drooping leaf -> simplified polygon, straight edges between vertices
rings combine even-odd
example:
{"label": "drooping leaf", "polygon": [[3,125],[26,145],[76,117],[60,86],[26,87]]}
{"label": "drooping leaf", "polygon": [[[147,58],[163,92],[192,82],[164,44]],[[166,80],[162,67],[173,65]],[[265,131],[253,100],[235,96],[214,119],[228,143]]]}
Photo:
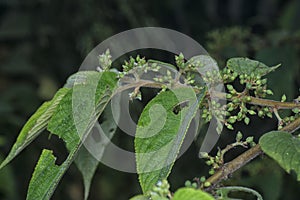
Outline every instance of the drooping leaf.
{"label": "drooping leaf", "polygon": [[[64,96],[49,123],[47,128],[50,132],[59,136],[64,141],[69,152],[67,159],[59,166],[52,164],[46,164],[54,161],[55,158],[50,151],[43,151],[36,167],[29,185],[27,196],[27,200],[40,199],[49,199],[53,193],[62,176],[73,161],[81,145],[81,138],[83,141],[93,127],[96,121],[106,106],[116,86],[116,74],[109,72],[100,73],[97,72],[87,75],[87,82],[81,82],[77,84],[75,83],[72,89]],[[50,172],[51,176],[38,176],[43,173],[48,174]],[[37,188],[40,188],[38,193],[36,192]],[[90,103],[87,99],[91,101]]]}
{"label": "drooping leaf", "polygon": [[10,152],[4,161],[0,164],[0,169],[4,167],[6,165],[13,159],[27,146],[46,128],[48,122],[52,116],[57,107],[61,100],[69,90],[69,89],[65,88],[61,88],[56,94],[52,100],[44,103],[40,107],[30,118],[24,126],[21,131],[17,139]]}
{"label": "drooping leaf", "polygon": [[263,135],[260,139],[259,142],[263,151],[269,156],[278,162],[280,166],[286,170],[289,174],[293,169],[296,172],[297,176],[297,180],[300,181],[300,139],[295,137],[289,133],[287,132],[277,131],[273,131]]}
{"label": "drooping leaf", "polygon": [[99,164],[99,161],[91,155],[91,153],[82,145],[80,148],[80,149],[76,158],[75,161],[77,167],[81,173],[83,178],[84,188],[84,198],[85,200],[88,198],[89,194],[90,187],[92,179],[94,175]]}
{"label": "drooping leaf", "polygon": [[249,59],[247,58],[238,57],[236,58],[232,58],[228,60],[226,65],[227,65],[228,68],[240,75],[245,74],[251,76],[249,75],[253,74],[256,76],[263,76],[278,68],[281,65],[279,64],[277,65],[272,67],[268,67],[268,66],[258,61]]}
{"label": "drooping leaf", "polygon": [[135,140],[135,146],[137,169],[139,175],[139,179],[143,192],[146,193],[160,180],[167,178],[170,172],[178,154],[182,143],[185,137],[186,133],[193,118],[196,114],[199,103],[201,102],[205,93],[204,88],[197,98],[194,92],[191,88],[178,88],[171,91],[162,92],[149,102],[143,111],[138,122]]}
{"label": "drooping leaf", "polygon": [[178,189],[175,193],[172,200],[214,200],[214,198],[209,194],[203,191],[194,189],[195,188],[180,188],[182,189]]}
{"label": "drooping leaf", "polygon": [[[96,123],[94,127],[95,130],[92,130],[89,134],[81,147],[75,160],[75,164],[76,164],[83,177],[84,185],[84,199],[88,198],[91,182],[97,168],[99,164],[99,160],[102,156],[104,152],[105,148],[109,143],[115,132],[117,128],[117,122],[114,120],[118,120],[119,116],[113,116],[112,111],[110,106],[107,106],[102,114],[104,116],[102,120],[101,124]],[[94,138],[94,134],[105,135],[109,140],[102,140],[100,144],[95,142]],[[97,157],[95,158],[93,154],[89,152],[89,151],[86,147],[90,148],[93,151],[97,151]]]}

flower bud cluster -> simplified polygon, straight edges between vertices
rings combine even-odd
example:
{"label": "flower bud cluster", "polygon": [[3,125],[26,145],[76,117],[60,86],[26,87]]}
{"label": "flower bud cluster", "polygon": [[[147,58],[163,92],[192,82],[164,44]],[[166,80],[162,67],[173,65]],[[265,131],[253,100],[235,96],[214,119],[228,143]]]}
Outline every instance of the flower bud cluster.
{"label": "flower bud cluster", "polygon": [[169,192],[170,186],[167,180],[163,180],[161,181],[160,181],[154,186],[150,192],[150,199],[153,200],[168,200],[167,196],[170,194],[170,190]]}

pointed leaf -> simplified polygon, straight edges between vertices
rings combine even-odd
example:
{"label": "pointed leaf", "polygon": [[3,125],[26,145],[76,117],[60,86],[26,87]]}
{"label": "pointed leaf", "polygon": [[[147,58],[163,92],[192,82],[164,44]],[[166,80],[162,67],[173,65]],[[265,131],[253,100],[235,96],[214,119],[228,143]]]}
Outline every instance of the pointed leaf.
{"label": "pointed leaf", "polygon": [[[105,148],[109,143],[114,134],[117,129],[117,124],[115,120],[119,120],[113,117],[111,107],[107,106],[103,112],[104,117],[100,125],[96,123],[94,128],[96,132],[91,131],[87,137],[84,143],[81,147],[75,160],[75,164],[76,164],[83,177],[84,185],[84,199],[88,198],[91,182],[97,168],[99,164],[99,158],[101,158],[104,152]],[[93,138],[93,134],[98,134],[103,135],[104,133],[109,140],[105,140],[101,141],[101,147],[97,142],[96,145]],[[92,145],[96,146],[91,149],[97,149],[97,159],[92,155],[86,147],[87,144],[91,148]]]}
{"label": "pointed leaf", "polygon": [[167,178],[175,161],[190,124],[198,109],[197,109],[204,96],[205,92],[204,90],[200,93],[198,99],[197,98],[194,92],[191,88],[178,88],[171,91],[162,92],[149,102],[143,111],[139,119],[135,139],[135,146],[137,169],[141,186],[144,193],[146,193],[153,188],[154,185],[160,180]]}
{"label": "pointed leaf", "polygon": [[240,75],[245,74],[250,76],[253,73],[255,76],[260,75],[258,76],[263,76],[278,68],[281,64],[277,65],[273,67],[269,67],[266,65],[258,61],[249,59],[247,58],[238,57],[236,58],[232,58],[227,61],[227,67]]}
{"label": "pointed leaf", "polygon": [[85,147],[86,146],[81,146],[75,161],[77,167],[81,173],[83,178],[84,188],[84,198],[85,200],[88,198],[91,184],[92,180],[93,177],[99,164],[99,161],[95,158],[91,154]]}
{"label": "pointed leaf", "polygon": [[[32,178],[30,182],[27,197],[28,200],[39,199],[49,199],[53,193],[62,176],[73,161],[82,143],[80,139],[81,137],[83,141],[91,130],[99,116],[107,105],[116,86],[116,74],[109,72],[100,73],[96,72],[91,74],[86,74],[86,82],[75,83],[72,89],[64,96],[49,123],[47,128],[50,132],[59,136],[66,144],[66,146],[69,151],[69,155],[62,165],[58,166],[52,163],[55,159],[53,155],[47,150],[43,152],[36,167]],[[42,182],[44,189],[39,190],[40,192],[36,194],[36,188],[39,188]],[[39,176],[38,174],[51,174],[51,176]],[[82,102],[78,101],[82,98]],[[86,100],[89,99],[92,103]]]}
{"label": "pointed leaf", "polygon": [[4,167],[6,165],[37,137],[46,127],[48,122],[52,116],[54,112],[61,100],[69,90],[69,89],[65,88],[61,88],[56,94],[52,100],[44,103],[41,106],[30,118],[24,126],[21,131],[17,139],[10,152],[4,161],[0,164],[0,169]]}
{"label": "pointed leaf", "polygon": [[273,131],[263,135],[260,139],[259,142],[263,151],[269,156],[278,162],[280,166],[286,170],[289,174],[293,169],[296,172],[297,176],[297,180],[300,181],[300,139],[295,137],[289,133],[287,132],[277,131]]}
{"label": "pointed leaf", "polygon": [[180,188],[182,189],[178,189],[175,193],[172,200],[214,200],[214,197],[207,193],[203,191],[194,189],[195,188]]}

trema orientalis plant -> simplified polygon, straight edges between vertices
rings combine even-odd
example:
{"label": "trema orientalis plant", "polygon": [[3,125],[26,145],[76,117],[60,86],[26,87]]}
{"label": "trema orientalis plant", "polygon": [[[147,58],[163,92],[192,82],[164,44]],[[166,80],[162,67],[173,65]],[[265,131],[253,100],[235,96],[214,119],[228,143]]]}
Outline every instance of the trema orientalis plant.
{"label": "trema orientalis plant", "polygon": [[[133,92],[129,94],[131,99],[142,99],[141,87],[154,88],[159,92],[144,108],[138,121],[134,142],[136,157],[136,163],[142,194],[132,197],[131,200],[144,200],[148,199],[157,200],[197,200],[230,199],[230,192],[239,191],[252,194],[258,199],[263,199],[259,193],[249,188],[238,186],[225,186],[220,184],[232,174],[259,155],[265,154],[278,162],[281,167],[289,173],[293,170],[297,175],[297,179],[300,180],[300,139],[295,133],[300,126],[300,107],[299,98],[295,98],[293,102],[286,102],[287,97],[283,95],[281,101],[276,101],[269,98],[273,93],[268,87],[266,75],[280,66],[269,67],[258,61],[240,57],[229,59],[222,71],[208,71],[204,74],[200,75],[197,70],[206,64],[205,60],[212,59],[208,56],[195,56],[187,61],[182,54],[175,56],[176,66],[154,60],[147,60],[141,56],[132,57],[123,64],[121,72],[111,68],[112,62],[108,49],[104,54],[99,56],[99,64],[104,68],[99,71],[81,71],[71,76],[67,81],[64,87],[58,90],[53,99],[41,105],[24,126],[5,160],[0,164],[0,169],[4,167],[45,130],[56,135],[64,141],[69,154],[65,161],[60,165],[55,164],[56,159],[52,150],[44,149],[41,154],[31,178],[27,193],[27,200],[50,199],[59,182],[70,165],[74,162],[82,174],[85,188],[84,199],[88,198],[91,181],[99,162],[83,147],[83,142],[88,136],[100,115],[106,115],[106,107],[114,95],[129,88],[134,88]],[[210,169],[208,173],[209,177],[202,176],[196,181],[186,181],[185,186],[174,191],[170,191],[168,179],[190,125],[196,114],[200,113],[200,121],[208,124],[214,117],[217,122],[217,132],[221,135],[223,124],[227,129],[235,131],[235,123],[240,122],[250,126],[250,116],[256,116],[260,118],[276,118],[278,122],[277,130],[265,133],[256,141],[253,136],[244,137],[242,131],[236,131],[235,142],[229,143],[224,147],[219,147],[215,156],[207,152],[200,152],[200,156],[205,160]],[[78,109],[73,106],[72,96],[76,90],[83,101],[88,100],[92,94],[92,110],[85,105],[80,108],[80,120],[84,121],[79,128],[74,113]],[[243,147],[245,151],[232,160],[225,162],[224,155],[238,146]],[[226,89],[222,91],[213,91],[208,89],[208,85],[212,86],[223,83]],[[151,79],[144,80],[142,75],[149,72],[155,75]],[[103,125],[103,131],[110,131],[110,139],[116,129],[107,128]],[[95,91],[90,91],[90,85],[95,85]],[[282,114],[281,110],[289,110],[288,114]],[[101,148],[105,149],[107,143],[103,143]],[[127,84],[120,86],[120,80]],[[214,99],[219,99],[226,103],[221,103]],[[107,120],[113,121],[110,115]],[[163,126],[158,131],[157,126]],[[235,88],[238,83],[239,89]]]}

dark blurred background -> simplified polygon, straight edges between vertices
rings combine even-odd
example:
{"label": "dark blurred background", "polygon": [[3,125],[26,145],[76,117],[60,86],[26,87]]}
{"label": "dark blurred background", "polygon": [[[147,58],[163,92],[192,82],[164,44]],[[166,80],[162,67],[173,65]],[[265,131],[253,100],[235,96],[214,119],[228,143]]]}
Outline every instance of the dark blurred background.
{"label": "dark blurred background", "polygon": [[[123,0],[100,1],[92,0],[81,1],[77,0],[0,0],[0,159],[7,155],[21,128],[29,117],[43,101],[51,99],[56,90],[63,85],[68,76],[77,71],[81,63],[89,51],[103,40],[117,33],[133,28],[147,26],[155,26],[173,29],[192,37],[205,47],[212,57],[216,59],[220,67],[224,66],[226,59],[235,56],[245,56],[259,60],[269,65],[282,63],[282,67],[268,77],[270,86],[275,94],[272,98],[279,100],[282,94],[286,94],[289,101],[299,96],[300,78],[300,0],[209,0],[159,0],[145,1]],[[291,200],[298,199],[300,186],[294,174],[288,175],[275,163],[265,156],[249,164],[234,174],[230,181],[225,182],[226,185],[240,185],[253,188],[260,192],[266,200],[274,200],[278,199]],[[43,134],[16,158],[13,162],[0,172],[0,199],[11,200],[25,199],[28,184],[36,162],[43,148],[58,149],[56,155],[60,155],[60,147],[64,151],[61,141],[53,139],[48,140],[48,134]],[[141,192],[136,174],[128,174],[100,165],[92,184],[90,199],[101,200],[119,200],[126,199]],[[176,163],[170,178],[173,192],[176,188],[183,186],[185,181],[207,174],[207,168],[202,160],[197,157],[200,144],[196,142]],[[83,189],[81,176],[75,165],[72,165],[58,187],[53,197],[55,200],[66,199],[75,200],[83,198]],[[276,128],[276,120],[261,120],[253,118],[249,127],[237,124],[236,130],[243,130],[244,135],[255,135],[256,141],[262,133]],[[218,145],[223,148],[229,141],[234,141],[235,132],[225,131]],[[117,136],[113,140],[126,146],[132,145],[132,138],[124,138]],[[243,149],[235,149],[226,159],[230,160]],[[132,116],[139,116],[141,109],[132,110]],[[248,196],[243,199],[254,199]]]}

